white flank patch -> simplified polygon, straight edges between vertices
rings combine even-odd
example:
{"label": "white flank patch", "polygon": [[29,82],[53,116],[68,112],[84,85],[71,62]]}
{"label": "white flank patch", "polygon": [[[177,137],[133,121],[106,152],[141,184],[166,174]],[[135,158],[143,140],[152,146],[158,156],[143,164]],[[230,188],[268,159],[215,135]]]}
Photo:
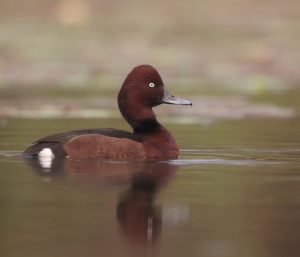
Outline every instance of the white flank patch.
{"label": "white flank patch", "polygon": [[51,149],[49,148],[44,148],[43,150],[39,152],[38,156],[40,164],[43,167],[41,168],[50,169],[52,165],[52,161],[55,157]]}

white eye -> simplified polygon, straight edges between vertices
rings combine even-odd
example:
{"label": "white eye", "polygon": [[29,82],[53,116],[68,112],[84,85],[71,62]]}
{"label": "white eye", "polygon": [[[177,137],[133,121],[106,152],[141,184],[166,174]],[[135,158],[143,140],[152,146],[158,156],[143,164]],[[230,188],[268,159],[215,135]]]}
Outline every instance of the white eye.
{"label": "white eye", "polygon": [[156,85],[155,84],[151,82],[150,84],[149,82],[149,87],[153,87],[152,88]]}

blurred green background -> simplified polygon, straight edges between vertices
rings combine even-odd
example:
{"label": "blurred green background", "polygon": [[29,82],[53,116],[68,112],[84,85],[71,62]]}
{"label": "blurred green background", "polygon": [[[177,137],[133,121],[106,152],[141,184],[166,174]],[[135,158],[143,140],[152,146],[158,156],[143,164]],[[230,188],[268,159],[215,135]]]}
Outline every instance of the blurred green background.
{"label": "blurred green background", "polygon": [[[261,1],[247,0],[158,1],[74,0],[23,0],[0,0],[0,117],[100,117],[117,114],[115,96],[127,73],[138,64],[151,64],[159,70],[169,90],[178,95],[192,97],[195,107],[183,112],[195,117],[222,118],[238,118],[251,116],[276,117],[293,117],[299,109],[300,82],[300,25],[300,2],[294,1],[265,0]],[[165,107],[161,112],[169,113],[169,108]],[[175,113],[183,111],[178,109],[173,109]]]}

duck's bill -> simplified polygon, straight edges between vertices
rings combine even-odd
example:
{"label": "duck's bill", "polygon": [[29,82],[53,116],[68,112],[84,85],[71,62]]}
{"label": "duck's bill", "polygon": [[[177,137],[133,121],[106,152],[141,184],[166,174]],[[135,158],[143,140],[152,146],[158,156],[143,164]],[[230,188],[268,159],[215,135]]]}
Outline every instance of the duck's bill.
{"label": "duck's bill", "polygon": [[192,107],[192,102],[188,100],[174,96],[169,92],[165,90],[164,92],[164,96],[162,100],[162,102],[167,104],[184,105],[191,105]]}

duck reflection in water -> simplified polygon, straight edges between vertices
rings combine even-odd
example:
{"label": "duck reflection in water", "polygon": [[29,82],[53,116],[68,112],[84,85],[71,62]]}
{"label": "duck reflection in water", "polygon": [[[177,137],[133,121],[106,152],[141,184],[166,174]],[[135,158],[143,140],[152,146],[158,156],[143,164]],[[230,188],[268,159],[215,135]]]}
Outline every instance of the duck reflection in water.
{"label": "duck reflection in water", "polygon": [[[129,239],[135,243],[144,244],[150,242],[154,242],[161,235],[162,219],[162,213],[159,207],[154,205],[155,197],[159,189],[169,180],[170,172],[174,166],[160,165],[158,169],[147,172],[142,172],[133,177],[130,187],[125,193],[121,195],[117,208],[117,218],[123,232]],[[160,169],[166,169],[163,171]]]}
{"label": "duck reflection in water", "polygon": [[123,234],[133,243],[142,244],[146,244],[154,242],[158,239],[161,233],[162,221],[162,213],[160,208],[154,204],[157,193],[171,180],[178,167],[167,162],[153,161],[133,161],[127,162],[99,160],[84,160],[78,161],[67,159],[59,159],[49,167],[44,167],[35,159],[28,159],[28,164],[43,177],[58,177],[72,175],[71,177],[86,178],[103,183],[123,184],[125,183],[129,185],[127,190],[121,194],[116,207],[116,218]]}

